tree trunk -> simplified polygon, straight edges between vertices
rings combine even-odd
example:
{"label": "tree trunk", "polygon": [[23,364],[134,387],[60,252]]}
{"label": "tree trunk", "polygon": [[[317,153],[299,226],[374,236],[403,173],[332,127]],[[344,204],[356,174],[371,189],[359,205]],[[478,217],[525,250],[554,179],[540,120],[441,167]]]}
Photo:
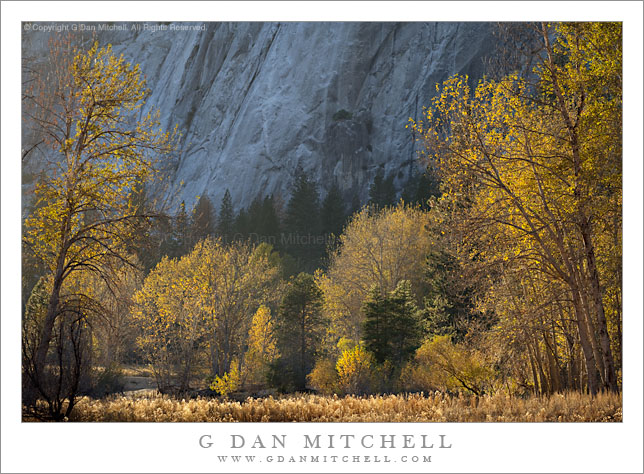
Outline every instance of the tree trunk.
{"label": "tree trunk", "polygon": [[[603,351],[601,360],[604,366],[602,376],[610,388],[617,387],[611,350],[607,331],[600,289],[590,231],[589,220],[583,207],[583,202],[587,195],[582,196],[582,159],[580,141],[577,127],[583,112],[585,94],[583,90],[579,91],[580,103],[577,108],[575,121],[568,110],[568,104],[560,86],[555,65],[554,56],[546,23],[542,22],[541,27],[543,39],[547,54],[547,65],[550,71],[553,90],[557,99],[557,106],[566,126],[572,154],[574,174],[575,178],[574,195],[577,206],[576,215],[586,250],[586,258],[591,276],[591,291],[596,309],[599,327],[599,336]],[[580,338],[587,361],[589,389],[594,396],[597,392],[597,384],[595,372],[595,364],[590,364],[589,354],[586,347],[589,340],[588,334],[584,334],[580,331]],[[581,314],[577,312],[577,319],[581,322]],[[577,311],[580,304],[575,304]],[[581,281],[579,281],[579,289],[581,289]],[[580,329],[585,325],[580,324]],[[594,338],[594,334],[589,335]]]}
{"label": "tree trunk", "polygon": [[534,392],[535,396],[539,396],[540,392],[540,389],[539,382],[531,350],[530,351],[530,347],[528,344],[528,356],[531,368],[534,384]]}
{"label": "tree trunk", "polygon": [[593,351],[596,365],[600,379],[599,381],[603,387],[605,383],[604,374],[604,364],[600,348],[597,341],[596,335],[597,333],[593,319],[587,296],[584,292],[581,292],[582,305],[585,318],[585,324],[587,328],[587,332],[590,337],[590,341]]}
{"label": "tree trunk", "polygon": [[545,350],[546,356],[548,363],[548,368],[550,377],[551,393],[559,392],[561,389],[560,373],[556,358],[554,347],[557,345],[551,345],[548,336],[547,332],[544,331],[543,336],[544,341],[545,345]]}
{"label": "tree trunk", "polygon": [[533,342],[534,348],[535,358],[539,375],[541,382],[541,389],[542,393],[550,394],[552,390],[551,391],[551,386],[550,381],[546,375],[543,366],[541,354],[539,348],[539,344],[536,338]]}
{"label": "tree trunk", "polygon": [[63,281],[62,277],[63,273],[64,258],[62,254],[58,257],[57,268],[46,314],[36,352],[34,364],[34,377],[37,382],[44,372],[45,367],[54,325],[59,311],[60,293]]}
{"label": "tree trunk", "polygon": [[589,219],[584,217],[581,224],[581,230],[586,252],[586,258],[590,275],[590,282],[591,298],[593,302],[597,320],[597,329],[603,360],[604,379],[605,387],[612,391],[618,391],[615,368],[606,321],[601,290],[595,256],[594,247],[591,236]]}
{"label": "tree trunk", "polygon": [[301,316],[301,325],[300,332],[301,330],[300,351],[300,370],[301,372],[298,377],[299,381],[298,382],[303,391],[306,387],[306,368],[305,364],[306,342],[305,324],[306,316],[305,309],[303,308]]}
{"label": "tree trunk", "polygon": [[213,312],[211,310],[210,318],[211,326],[209,347],[211,360],[212,374],[214,376],[219,375],[219,369],[217,349],[217,334],[215,329],[216,325],[215,317]]}
{"label": "tree trunk", "polygon": [[597,394],[599,386],[597,379],[597,372],[594,354],[592,346],[590,342],[586,324],[585,323],[585,316],[578,291],[576,288],[572,290],[573,304],[577,321],[580,343],[586,363],[588,386],[589,391],[593,396]]}

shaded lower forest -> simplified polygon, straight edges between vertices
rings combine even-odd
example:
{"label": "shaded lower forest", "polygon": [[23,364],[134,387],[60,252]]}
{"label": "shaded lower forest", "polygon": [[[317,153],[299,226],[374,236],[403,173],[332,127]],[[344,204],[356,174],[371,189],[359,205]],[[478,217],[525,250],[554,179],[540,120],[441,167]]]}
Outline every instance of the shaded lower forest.
{"label": "shaded lower forest", "polygon": [[[81,113],[89,127],[56,143],[64,158],[56,162],[60,172],[42,176],[35,192],[37,198],[23,229],[23,400],[26,417],[73,419],[74,406],[104,410],[81,396],[99,397],[122,390],[123,366],[147,368],[161,394],[232,396],[239,392],[258,395],[310,391],[331,396],[440,392],[458,399],[495,399],[539,396],[575,392],[610,398],[613,407],[621,389],[622,345],[621,26],[610,22],[525,26],[532,42],[530,75],[511,74],[470,85],[465,77],[455,76],[439,86],[422,119],[407,125],[424,150],[419,158],[423,169],[398,193],[391,177],[379,172],[371,186],[369,203],[346,203],[335,185],[321,199],[313,178],[298,170],[289,199],[282,203],[270,196],[255,200],[248,209],[234,210],[229,191],[217,208],[204,195],[190,212],[182,202],[175,214],[161,214],[144,192],[152,177],[137,147],[159,154],[170,150],[171,135],[147,135],[143,144],[123,132],[119,166],[94,160],[115,153],[112,141],[101,145],[100,123],[123,124],[115,101],[96,103],[97,93],[77,92]],[[103,93],[120,94],[105,85],[105,79],[124,80],[113,72],[127,70],[108,51],[97,48],[76,55],[68,74],[81,75]],[[48,120],[32,115],[34,123],[48,127]],[[138,88],[134,69],[128,87]],[[60,83],[73,90],[79,80]],[[564,421],[575,421],[568,411]]]}

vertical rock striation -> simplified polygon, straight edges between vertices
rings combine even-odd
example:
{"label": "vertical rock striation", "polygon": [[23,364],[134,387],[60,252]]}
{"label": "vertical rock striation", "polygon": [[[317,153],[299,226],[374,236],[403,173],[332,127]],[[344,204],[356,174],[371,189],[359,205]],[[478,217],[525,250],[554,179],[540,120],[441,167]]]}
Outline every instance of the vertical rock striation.
{"label": "vertical rock striation", "polygon": [[[355,193],[364,201],[370,184],[379,167],[396,176],[396,186],[401,187],[415,167],[415,145],[406,124],[410,117],[418,118],[434,93],[436,83],[455,73],[467,74],[475,80],[483,75],[486,57],[494,52],[493,25],[484,23],[207,23],[204,29],[193,31],[171,31],[171,25],[152,24],[166,29],[154,32],[147,28],[97,32],[100,43],[111,43],[116,52],[141,65],[153,93],[145,106],[159,107],[165,126],[178,125],[185,137],[175,162],[169,164],[171,195],[191,208],[197,195],[207,195],[217,204],[229,187],[236,207],[247,206],[258,195],[273,194],[286,200],[294,172],[299,165],[318,182],[323,195],[335,180],[349,201]],[[23,36],[23,55],[38,58],[47,54],[47,33],[32,32]]]}

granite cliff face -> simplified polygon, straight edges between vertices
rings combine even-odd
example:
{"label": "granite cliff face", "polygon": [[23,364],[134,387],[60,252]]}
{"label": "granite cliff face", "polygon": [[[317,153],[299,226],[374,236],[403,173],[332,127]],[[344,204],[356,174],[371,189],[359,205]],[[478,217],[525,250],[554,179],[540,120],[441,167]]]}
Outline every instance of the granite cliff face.
{"label": "granite cliff face", "polygon": [[[211,23],[189,31],[173,31],[177,24],[147,24],[136,30],[129,23],[125,31],[98,31],[98,40],[140,65],[153,92],[145,107],[159,107],[165,126],[177,124],[185,136],[180,152],[170,168],[173,195],[190,209],[197,195],[208,195],[217,206],[227,187],[231,190],[236,208],[248,205],[256,196],[272,194],[287,200],[293,175],[298,165],[318,182],[322,197],[335,180],[349,201],[355,193],[364,201],[368,195],[369,184],[380,167],[396,175],[396,183],[400,188],[415,167],[415,145],[406,126],[409,117],[418,117],[435,91],[435,84],[458,72],[477,78],[482,76],[486,57],[494,51],[493,25],[482,23]],[[23,55],[36,56],[47,54],[47,33],[34,32],[23,37]]]}

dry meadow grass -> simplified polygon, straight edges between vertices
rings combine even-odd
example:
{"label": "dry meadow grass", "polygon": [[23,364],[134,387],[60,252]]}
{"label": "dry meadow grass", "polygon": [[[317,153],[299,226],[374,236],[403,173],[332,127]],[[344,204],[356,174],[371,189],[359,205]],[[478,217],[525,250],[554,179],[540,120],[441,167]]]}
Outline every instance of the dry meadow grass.
{"label": "dry meadow grass", "polygon": [[622,422],[622,409],[621,394],[601,394],[594,398],[580,393],[558,394],[549,397],[524,399],[502,395],[483,397],[479,399],[461,396],[454,397],[438,393],[433,394],[382,395],[365,397],[348,396],[344,397],[311,395],[299,395],[256,399],[249,398],[243,402],[205,398],[183,399],[151,394],[138,394],[126,396],[112,396],[97,400],[86,398],[81,399],[74,410],[70,421],[88,422],[337,422]]}

